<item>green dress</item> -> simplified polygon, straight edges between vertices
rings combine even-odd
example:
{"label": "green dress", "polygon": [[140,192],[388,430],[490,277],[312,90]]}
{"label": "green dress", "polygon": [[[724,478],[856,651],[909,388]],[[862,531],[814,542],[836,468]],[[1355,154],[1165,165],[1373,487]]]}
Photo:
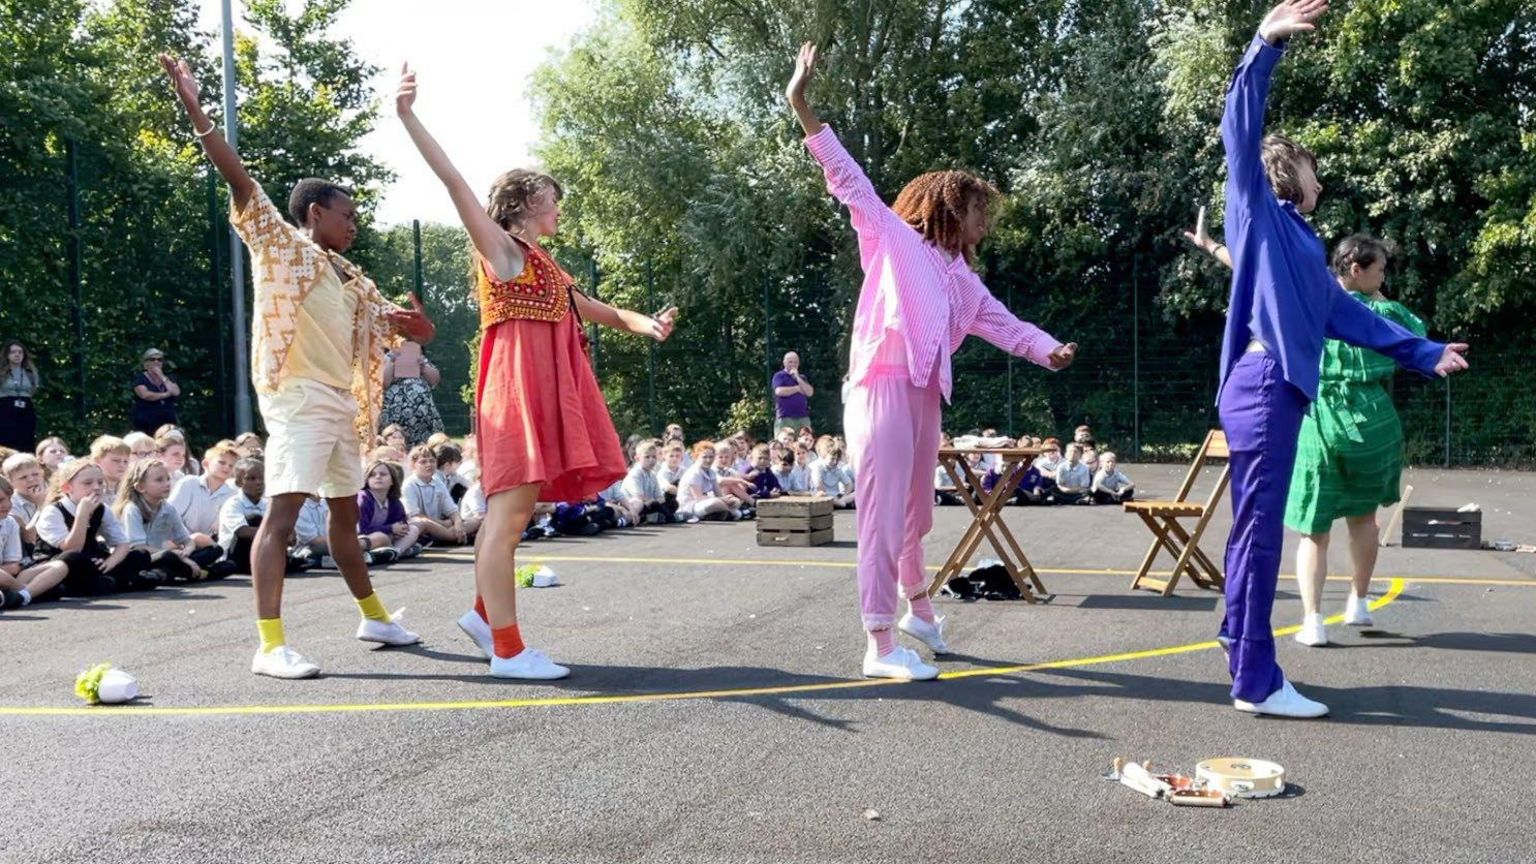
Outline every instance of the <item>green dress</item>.
{"label": "green dress", "polygon": [[[1303,420],[1285,517],[1286,527],[1305,534],[1326,533],[1337,518],[1366,515],[1399,501],[1403,448],[1403,431],[1388,390],[1397,367],[1393,361],[1373,351],[1330,339],[1325,342],[1318,395]],[[1351,292],[1376,313],[1423,337],[1427,331],[1422,321],[1400,303]]]}

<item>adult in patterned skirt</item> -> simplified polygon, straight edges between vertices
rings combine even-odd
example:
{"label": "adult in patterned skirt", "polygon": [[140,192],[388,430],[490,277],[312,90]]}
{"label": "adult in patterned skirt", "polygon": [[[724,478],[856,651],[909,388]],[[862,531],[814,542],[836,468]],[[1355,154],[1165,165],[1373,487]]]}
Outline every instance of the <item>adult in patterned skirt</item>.
{"label": "adult in patterned skirt", "polygon": [[[1378,508],[1395,504],[1400,500],[1404,434],[1389,391],[1397,366],[1393,360],[1367,349],[1330,339],[1325,342],[1321,363],[1318,397],[1303,418],[1284,520],[1286,527],[1301,534],[1296,563],[1304,619],[1295,641],[1314,647],[1329,643],[1320,608],[1332,524],[1341,517],[1347,523],[1353,572],[1352,587],[1344,609],[1345,624],[1360,627],[1374,626],[1367,597],[1379,550]],[[1370,235],[1358,234],[1346,238],[1336,248],[1330,265],[1342,286],[1372,311],[1422,337],[1426,326],[1411,310],[1382,294],[1389,254],[1386,244]],[[1230,266],[1227,247],[1208,236],[1203,208],[1194,231],[1185,233],[1190,241]]]}
{"label": "adult in patterned skirt", "polygon": [[425,442],[434,434],[445,431],[443,421],[433,398],[433,391],[440,382],[440,371],[424,355],[419,344],[408,341],[388,354],[384,369],[385,390],[383,395],[380,428],[398,425],[406,437],[406,451]]}

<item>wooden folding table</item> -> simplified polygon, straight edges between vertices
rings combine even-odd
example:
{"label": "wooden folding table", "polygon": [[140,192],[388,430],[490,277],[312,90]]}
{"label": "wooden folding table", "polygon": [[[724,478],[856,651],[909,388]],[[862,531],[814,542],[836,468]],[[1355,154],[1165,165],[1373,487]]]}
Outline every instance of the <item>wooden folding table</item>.
{"label": "wooden folding table", "polygon": [[[957,487],[958,495],[972,513],[973,521],[932,582],[927,593],[932,598],[951,579],[961,574],[984,536],[987,540],[1027,602],[1037,602],[1037,596],[1046,593],[1044,586],[1019,544],[1001,517],[1003,506],[1011,497],[1021,477],[1041,450],[1030,447],[1005,448],[942,448],[939,453],[940,462]],[[1000,478],[990,493],[984,493],[980,477],[967,460],[967,454],[994,455],[997,459]]]}

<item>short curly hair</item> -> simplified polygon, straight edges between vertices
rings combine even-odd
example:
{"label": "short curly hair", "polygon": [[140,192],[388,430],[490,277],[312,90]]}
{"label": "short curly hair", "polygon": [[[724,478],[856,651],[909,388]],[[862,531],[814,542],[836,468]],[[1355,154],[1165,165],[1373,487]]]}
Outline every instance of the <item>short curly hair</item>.
{"label": "short curly hair", "polygon": [[1298,174],[1301,165],[1308,164],[1315,174],[1318,165],[1316,157],[1310,150],[1291,139],[1279,134],[1269,134],[1262,141],[1261,159],[1275,195],[1280,199],[1300,206],[1304,201],[1305,195]]}
{"label": "short curly hair", "polygon": [[504,230],[510,231],[521,223],[527,214],[529,202],[546,189],[553,189],[556,202],[562,200],[564,193],[563,188],[559,182],[549,175],[526,169],[515,169],[504,173],[493,182],[487,201],[486,211],[488,216]]}
{"label": "short curly hair", "polygon": [[892,208],[895,213],[929,242],[950,253],[964,255],[967,261],[974,260],[975,248],[964,243],[962,225],[971,207],[978,205],[989,209],[1002,196],[996,188],[981,178],[966,171],[946,170],[922,174],[910,181],[899,194]]}

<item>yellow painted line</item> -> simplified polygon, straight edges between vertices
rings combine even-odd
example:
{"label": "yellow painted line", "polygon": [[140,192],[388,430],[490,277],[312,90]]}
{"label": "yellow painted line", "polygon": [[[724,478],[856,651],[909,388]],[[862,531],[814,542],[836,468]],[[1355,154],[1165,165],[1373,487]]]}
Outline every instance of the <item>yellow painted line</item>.
{"label": "yellow painted line", "polygon": [[[69,707],[0,707],[0,716],[230,716],[468,710],[596,705],[718,699],[735,699],[779,695],[793,695],[853,689],[905,685],[909,682],[880,679],[859,679],[810,684],[796,684],[768,687],[614,695],[595,695],[494,700],[436,701],[392,703],[262,705],[185,707],[121,706]],[[1073,668],[1170,656],[1219,648],[1218,642],[1211,640],[1181,645],[1073,659],[983,668],[940,674],[940,680],[987,677],[1050,669]],[[1406,587],[1403,579],[1392,579],[1388,591],[1369,605],[1373,611],[1394,602]],[[1275,629],[1276,638],[1298,632],[1299,625]],[[1342,614],[1326,619],[1325,624],[1341,623]]]}
{"label": "yellow painted line", "polygon": [[[807,567],[842,569],[854,569],[857,563],[850,561],[808,560],[711,559],[611,556],[535,555],[529,554],[525,556],[529,561],[607,564],[659,564],[708,566]],[[1500,579],[1469,577],[1439,576],[1402,576],[1378,576],[1377,579],[1400,579],[1423,584],[1456,584],[1489,586],[1536,587],[1536,579]],[[1079,575],[1134,576],[1135,570],[1108,568],[1037,568],[1035,572],[1045,575]],[[438,552],[434,556],[473,561],[473,553],[465,551]],[[1345,575],[1329,575],[1328,582],[1349,582],[1351,578]],[[1171,571],[1154,570],[1148,573],[1159,578],[1171,575]],[[938,572],[940,565],[926,565],[927,572]],[[1295,581],[1295,574],[1281,574],[1282,579]]]}

